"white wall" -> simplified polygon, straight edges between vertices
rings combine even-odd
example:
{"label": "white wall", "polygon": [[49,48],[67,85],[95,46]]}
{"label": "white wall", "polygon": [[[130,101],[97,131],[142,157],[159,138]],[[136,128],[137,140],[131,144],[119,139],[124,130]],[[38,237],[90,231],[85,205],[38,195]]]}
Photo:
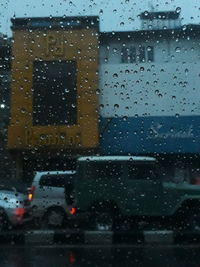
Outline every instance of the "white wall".
{"label": "white wall", "polygon": [[[114,41],[108,45],[102,46],[100,50],[99,85],[101,92],[99,101],[100,107],[100,113],[103,117],[144,116],[176,116],[177,114],[185,116],[188,115],[200,115],[200,39],[174,39],[146,42],[130,40],[126,41]],[[127,46],[132,45],[137,47],[141,45],[154,47],[154,62],[148,63],[139,63],[125,64],[120,63],[121,59],[121,51],[122,47],[125,42]]]}

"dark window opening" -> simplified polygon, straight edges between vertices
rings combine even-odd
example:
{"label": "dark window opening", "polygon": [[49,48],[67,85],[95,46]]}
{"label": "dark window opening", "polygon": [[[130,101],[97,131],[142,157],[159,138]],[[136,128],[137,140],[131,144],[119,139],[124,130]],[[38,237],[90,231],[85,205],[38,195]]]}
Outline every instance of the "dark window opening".
{"label": "dark window opening", "polygon": [[151,180],[156,178],[158,174],[157,173],[155,166],[142,165],[128,164],[128,175],[129,179],[138,180]]}
{"label": "dark window opening", "polygon": [[124,63],[132,63],[136,62],[136,49],[135,47],[125,48],[126,47],[122,48],[121,57],[121,62]]}
{"label": "dark window opening", "polygon": [[76,63],[72,61],[45,61],[41,62],[35,61],[33,68],[34,68],[33,75],[33,125],[71,125],[76,124],[77,116],[77,101],[76,78]]}
{"label": "dark window opening", "polygon": [[131,47],[130,50],[130,63],[132,63],[136,62],[136,48],[135,47]]}
{"label": "dark window opening", "polygon": [[85,168],[84,166],[85,172],[85,176],[88,178],[95,178],[108,179],[117,178],[121,177],[122,173],[122,169],[121,164],[111,163],[104,162],[100,162],[97,164],[86,164]]}
{"label": "dark window opening", "polygon": [[153,62],[154,60],[154,51],[153,46],[148,46],[147,49],[147,58],[149,62]]}
{"label": "dark window opening", "polygon": [[139,62],[145,62],[146,58],[145,57],[145,47],[141,46],[139,48],[139,53],[138,58],[139,56]]}
{"label": "dark window opening", "polygon": [[136,49],[136,47],[132,46],[128,47],[123,47],[121,53],[121,63],[128,63],[143,62],[147,61],[149,62],[153,62],[154,60],[154,50],[153,46],[143,47],[145,46],[140,46],[140,47]]}
{"label": "dark window opening", "polygon": [[61,187],[65,188],[64,187],[69,185],[70,186],[72,182],[72,175],[43,175],[41,178],[40,182],[40,186],[57,187]]}
{"label": "dark window opening", "polygon": [[128,48],[123,47],[122,49],[121,56],[121,62],[123,63],[127,63],[128,61]]}

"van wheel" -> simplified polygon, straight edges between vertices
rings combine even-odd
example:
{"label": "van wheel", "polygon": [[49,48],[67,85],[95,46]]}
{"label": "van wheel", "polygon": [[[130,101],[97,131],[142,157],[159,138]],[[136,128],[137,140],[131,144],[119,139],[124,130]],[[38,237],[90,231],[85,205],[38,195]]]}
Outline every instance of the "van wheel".
{"label": "van wheel", "polygon": [[64,226],[65,216],[64,212],[62,210],[58,209],[52,209],[48,211],[44,218],[44,222],[45,226],[52,228],[52,227],[55,228],[59,228],[63,226]]}
{"label": "van wheel", "polygon": [[1,210],[0,208],[0,232],[1,232],[6,229],[8,228],[9,222],[7,216],[2,208]]}

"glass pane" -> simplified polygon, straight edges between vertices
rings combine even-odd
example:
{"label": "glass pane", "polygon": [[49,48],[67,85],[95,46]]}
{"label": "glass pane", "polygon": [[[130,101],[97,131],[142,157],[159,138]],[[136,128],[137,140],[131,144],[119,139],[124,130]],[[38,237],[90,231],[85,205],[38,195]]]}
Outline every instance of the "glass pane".
{"label": "glass pane", "polygon": [[36,61],[34,62],[33,83],[33,125],[58,125],[67,124],[69,125],[76,124],[77,117],[76,106],[76,66],[75,62],[44,61],[40,62]]}

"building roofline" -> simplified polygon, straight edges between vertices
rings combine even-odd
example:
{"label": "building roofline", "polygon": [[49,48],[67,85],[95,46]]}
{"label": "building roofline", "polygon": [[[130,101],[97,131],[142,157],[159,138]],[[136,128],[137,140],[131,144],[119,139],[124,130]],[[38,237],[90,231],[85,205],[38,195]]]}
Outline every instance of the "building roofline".
{"label": "building roofline", "polygon": [[[23,30],[30,29],[34,30],[41,29],[45,30],[52,29],[72,29],[91,28],[95,28],[99,31],[99,16],[65,16],[61,17],[38,17],[16,18],[11,19],[12,24],[11,28],[14,30]],[[152,36],[171,36],[176,34],[183,35],[195,36],[197,32],[200,33],[200,24],[190,24],[182,26],[176,28],[164,29],[158,29],[140,30],[117,32],[119,31],[111,32],[100,32],[100,38],[102,39],[106,38],[110,38],[114,39],[119,38],[142,37],[140,36],[146,37],[150,36],[152,39]]]}
{"label": "building roofline", "polygon": [[86,28],[86,27],[99,29],[99,17],[97,16],[64,16],[62,17],[36,17],[16,18],[12,18],[11,20],[12,24],[11,29],[14,30],[23,30],[30,29],[34,30],[41,29],[47,29],[45,30],[52,29],[63,29]]}
{"label": "building roofline", "polygon": [[100,40],[103,41],[111,39],[119,40],[122,39],[130,39],[134,37],[139,38],[144,38],[149,39],[154,37],[156,38],[171,37],[179,35],[177,36],[197,36],[199,35],[196,35],[200,33],[200,25],[198,24],[189,24],[177,28],[171,29],[160,29],[140,30],[131,31],[115,32],[100,32]]}

